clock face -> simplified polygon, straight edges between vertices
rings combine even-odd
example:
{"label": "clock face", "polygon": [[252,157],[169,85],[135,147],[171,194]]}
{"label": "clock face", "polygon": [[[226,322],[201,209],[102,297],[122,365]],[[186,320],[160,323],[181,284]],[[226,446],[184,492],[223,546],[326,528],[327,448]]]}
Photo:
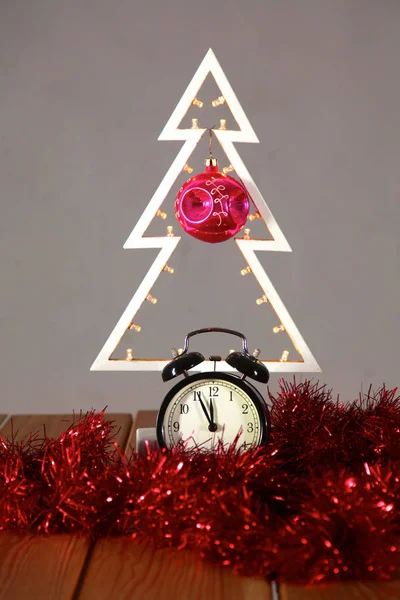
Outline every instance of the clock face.
{"label": "clock face", "polygon": [[221,442],[227,447],[238,438],[237,446],[246,449],[257,446],[265,439],[267,420],[262,398],[253,386],[227,374],[210,373],[191,376],[175,386],[165,398],[158,417],[157,430],[159,441],[168,448],[175,446],[179,441],[183,441],[188,448],[195,447],[208,450],[216,447]]}

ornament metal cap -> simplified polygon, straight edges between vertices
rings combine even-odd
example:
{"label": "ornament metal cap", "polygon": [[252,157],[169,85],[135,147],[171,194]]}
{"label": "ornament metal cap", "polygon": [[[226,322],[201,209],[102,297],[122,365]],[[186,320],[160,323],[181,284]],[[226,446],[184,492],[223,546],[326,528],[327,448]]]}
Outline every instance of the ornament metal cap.
{"label": "ornament metal cap", "polygon": [[218,166],[218,162],[216,158],[210,157],[205,159],[205,166],[207,167],[211,166],[216,167]]}

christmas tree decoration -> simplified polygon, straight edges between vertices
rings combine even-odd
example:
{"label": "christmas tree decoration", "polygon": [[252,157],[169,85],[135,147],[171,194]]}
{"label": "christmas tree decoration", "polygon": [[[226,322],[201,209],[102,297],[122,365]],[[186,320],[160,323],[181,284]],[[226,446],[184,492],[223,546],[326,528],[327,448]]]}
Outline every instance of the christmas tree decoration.
{"label": "christmas tree decoration", "polygon": [[88,534],[92,537],[123,536],[149,543],[155,548],[169,548],[176,552],[190,551],[198,558],[242,575],[267,578],[282,582],[325,583],[329,581],[384,580],[395,578],[400,568],[400,397],[395,390],[383,388],[374,393],[371,389],[354,402],[346,405],[334,400],[325,386],[305,380],[301,383],[282,381],[278,394],[270,396],[271,435],[268,445],[253,447],[244,452],[234,446],[218,446],[214,452],[202,452],[178,444],[168,450],[149,447],[144,455],[127,455],[115,444],[113,423],[107,420],[104,412],[93,411],[79,418],[56,440],[34,432],[22,443],[0,437],[0,531]]}
{"label": "christmas tree decoration", "polygon": [[206,168],[205,172],[194,176],[185,183],[179,190],[175,203],[175,213],[178,221],[184,230],[195,238],[205,242],[216,243],[225,241],[236,235],[245,224],[248,218],[250,205],[245,189],[234,179],[223,173],[219,172],[217,159],[209,157],[206,161]]}
{"label": "christmas tree decoration", "polygon": [[[292,252],[289,245],[266,202],[236,150],[234,143],[258,143],[258,139],[234,92],[211,48],[204,58],[160,135],[158,140],[179,140],[185,142],[123,246],[126,249],[153,248],[160,249],[152,265],[92,365],[91,370],[157,370],[162,371],[169,362],[167,358],[141,358],[133,347],[133,360],[126,360],[126,349],[122,350],[120,357],[114,355],[121,340],[130,328],[131,322],[142,321],[136,316],[159,276],[164,272],[172,274],[174,267],[165,268],[181,239],[168,220],[170,210],[164,210],[163,204],[182,172],[193,172],[189,159],[202,138],[209,133],[211,124],[203,128],[200,117],[192,118],[190,127],[180,127],[189,108],[198,111],[203,110],[200,90],[207,76],[212,75],[219,89],[219,94],[212,104],[216,111],[228,106],[238,129],[228,128],[226,119],[220,119],[218,127],[213,128],[213,134],[226,156],[226,167],[220,172],[212,159],[205,173],[193,176],[178,192],[175,209],[176,215],[184,233],[203,241],[217,243],[228,240],[233,237],[245,263],[241,272],[253,276],[260,287],[259,297],[267,299],[261,304],[254,298],[261,310],[273,310],[279,323],[284,326],[284,335],[295,351],[286,350],[282,339],[282,353],[262,358],[263,364],[272,372],[317,372],[321,370],[318,364],[275,289],[256,255],[258,251]],[[145,236],[146,232],[155,217],[166,220],[166,234],[160,237]],[[261,220],[266,228],[267,239],[252,238],[250,228],[246,226],[246,221]],[[197,367],[199,371],[206,372],[212,369],[212,361],[206,360]],[[224,362],[221,371],[236,372],[232,366]]]}

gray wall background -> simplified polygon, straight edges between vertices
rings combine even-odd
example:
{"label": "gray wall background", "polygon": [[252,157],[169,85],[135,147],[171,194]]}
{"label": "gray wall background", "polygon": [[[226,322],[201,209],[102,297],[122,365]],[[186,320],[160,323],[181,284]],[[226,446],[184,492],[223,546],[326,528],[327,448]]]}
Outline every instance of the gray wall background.
{"label": "gray wall background", "polygon": [[[151,2],[119,0],[2,0],[0,4],[0,250],[1,272],[0,317],[0,412],[59,412],[107,406],[110,411],[134,411],[142,407],[156,408],[166,390],[158,373],[92,373],[88,369],[155,256],[155,251],[123,251],[123,245],[181,145],[156,139],[208,48],[212,46],[260,140],[259,144],[237,147],[294,251],[259,255],[277,290],[323,370],[320,378],[347,400],[355,398],[362,385],[399,384],[398,348],[400,180],[399,75],[400,39],[400,3],[396,0],[311,0],[226,2],[182,0]],[[233,283],[231,274],[244,266],[240,256],[229,261],[228,245],[217,254],[208,246],[183,240],[173,261],[177,276],[173,285],[164,278],[157,291],[158,305],[144,307],[142,337],[156,353],[166,355],[171,345],[179,345],[188,325],[235,324],[237,319],[250,335],[251,347],[263,346],[261,312],[255,311],[254,294],[240,281]],[[216,352],[210,340],[208,352]]]}

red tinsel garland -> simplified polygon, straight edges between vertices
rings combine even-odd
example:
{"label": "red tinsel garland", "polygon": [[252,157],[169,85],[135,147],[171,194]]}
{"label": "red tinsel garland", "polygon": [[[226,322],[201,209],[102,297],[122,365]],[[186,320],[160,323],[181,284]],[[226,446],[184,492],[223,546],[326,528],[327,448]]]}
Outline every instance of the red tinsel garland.
{"label": "red tinsel garland", "polygon": [[268,446],[240,453],[234,448],[208,453],[178,448],[168,452],[149,448],[148,455],[127,457],[114,441],[112,422],[105,420],[104,412],[91,412],[79,419],[57,439],[32,437],[22,443],[0,438],[0,531],[13,529],[46,532],[82,532],[96,537],[110,535],[130,535],[138,540],[147,539],[156,547],[186,548],[217,565],[227,566],[240,574],[266,577],[280,581],[308,582],[357,579],[389,579],[400,566],[399,482],[400,478],[400,396],[384,387],[374,394],[371,389],[350,405],[334,401],[326,387],[306,381],[299,383],[282,382],[277,396],[270,395],[272,434]]}

